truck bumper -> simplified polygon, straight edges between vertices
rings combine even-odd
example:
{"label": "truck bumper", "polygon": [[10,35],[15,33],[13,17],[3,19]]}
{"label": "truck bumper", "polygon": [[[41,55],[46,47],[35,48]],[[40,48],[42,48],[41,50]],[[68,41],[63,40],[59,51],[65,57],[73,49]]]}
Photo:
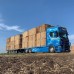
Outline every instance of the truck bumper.
{"label": "truck bumper", "polygon": [[55,52],[59,53],[62,52],[63,52],[63,50],[61,46],[57,46],[59,47],[56,47]]}

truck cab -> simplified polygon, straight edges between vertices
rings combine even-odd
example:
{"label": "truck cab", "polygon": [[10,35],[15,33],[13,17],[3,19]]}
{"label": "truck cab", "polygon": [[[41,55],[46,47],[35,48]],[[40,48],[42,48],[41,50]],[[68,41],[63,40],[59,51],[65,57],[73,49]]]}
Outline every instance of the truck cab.
{"label": "truck cab", "polygon": [[68,33],[66,29],[67,28],[61,27],[50,27],[52,28],[48,28],[47,30],[46,39],[47,37],[46,42],[46,44],[49,50],[49,52],[64,52],[68,51],[69,53],[70,49],[70,43],[68,37]]}
{"label": "truck cab", "polygon": [[46,44],[44,46],[36,47],[32,48],[32,52],[58,52],[56,53],[63,52],[70,52],[70,42],[69,42],[67,29],[63,27],[49,27],[51,28],[47,28],[46,31]]}

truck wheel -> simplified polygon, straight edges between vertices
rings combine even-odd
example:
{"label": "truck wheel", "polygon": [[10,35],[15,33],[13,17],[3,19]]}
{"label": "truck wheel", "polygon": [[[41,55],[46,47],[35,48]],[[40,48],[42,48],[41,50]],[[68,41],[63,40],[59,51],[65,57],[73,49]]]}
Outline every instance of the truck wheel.
{"label": "truck wheel", "polygon": [[52,45],[49,49],[50,54],[51,53],[54,53],[55,51],[55,49]]}
{"label": "truck wheel", "polygon": [[27,50],[24,52],[28,53],[30,51]]}
{"label": "truck wheel", "polygon": [[33,52],[31,51],[33,50],[29,49],[29,53]]}

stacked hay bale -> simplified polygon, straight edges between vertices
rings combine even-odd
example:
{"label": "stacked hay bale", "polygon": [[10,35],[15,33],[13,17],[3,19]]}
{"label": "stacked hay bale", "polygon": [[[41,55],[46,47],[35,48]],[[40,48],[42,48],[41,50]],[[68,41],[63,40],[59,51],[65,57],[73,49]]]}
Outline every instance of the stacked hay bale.
{"label": "stacked hay bale", "polygon": [[22,35],[20,34],[21,35],[16,35],[15,37],[15,41],[14,46],[15,44],[15,51],[17,49],[21,49],[22,47]]}
{"label": "stacked hay bale", "polygon": [[45,46],[46,44],[46,29],[49,27],[51,27],[51,25],[45,24],[42,25],[36,28],[32,28],[32,29],[23,33],[22,46],[22,48],[29,48],[36,47]]}
{"label": "stacked hay bale", "polygon": [[9,50],[14,50],[15,48],[15,36],[12,36],[11,38],[11,42],[10,43],[11,49]]}
{"label": "stacked hay bale", "polygon": [[12,49],[11,48],[11,38],[8,38],[6,41],[6,50]]}
{"label": "stacked hay bale", "polygon": [[45,24],[42,25],[38,27],[37,28],[37,41],[36,42],[37,46],[45,46],[46,44],[46,29],[50,27],[51,27],[51,25]]}
{"label": "stacked hay bale", "polygon": [[7,50],[17,50],[22,48],[22,49],[36,47],[45,46],[46,44],[46,29],[50,27],[51,27],[51,25],[45,24],[42,25],[36,28],[32,28],[31,30],[26,31],[21,34],[14,36],[11,37],[7,39]]}
{"label": "stacked hay bale", "polygon": [[28,48],[28,37],[29,39],[28,35],[28,31],[25,32],[21,35],[23,36],[22,39],[22,48]]}
{"label": "stacked hay bale", "polygon": [[71,47],[71,52],[74,53],[74,43]]}
{"label": "stacked hay bale", "polygon": [[29,30],[29,39],[28,46],[29,48],[34,47],[36,47],[36,37],[37,31],[36,33],[36,28],[32,28],[34,29]]}
{"label": "stacked hay bale", "polygon": [[19,35],[13,36],[7,39],[7,43],[6,48],[8,50],[15,50],[23,48],[22,47],[22,35],[20,33]]}

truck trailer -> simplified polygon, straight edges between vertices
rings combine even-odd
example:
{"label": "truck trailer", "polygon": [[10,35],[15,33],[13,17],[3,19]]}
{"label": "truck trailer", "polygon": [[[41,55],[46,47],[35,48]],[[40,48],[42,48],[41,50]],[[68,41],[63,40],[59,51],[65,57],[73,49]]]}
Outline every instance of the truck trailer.
{"label": "truck trailer", "polygon": [[[67,29],[64,27],[56,26],[52,26],[47,24],[43,24],[45,25],[42,25],[38,27],[32,29],[25,32],[20,35],[21,37],[21,39],[20,39],[16,38],[16,39],[15,38],[14,36],[15,41],[16,40],[18,39],[18,41],[20,40],[19,46],[21,43],[21,47],[20,48],[16,48],[15,50],[15,47],[16,41],[13,42],[15,43],[11,44],[10,42],[10,46],[14,45],[14,48],[11,49],[7,47],[7,52],[9,53],[13,52],[20,53],[18,52],[22,53],[20,52],[24,53],[22,52],[27,53],[32,53],[33,51],[33,53],[37,52],[35,53],[40,52],[51,52],[52,53],[57,52],[55,53],[64,52],[70,52],[70,42],[69,41]],[[8,43],[7,44],[8,46]]]}

